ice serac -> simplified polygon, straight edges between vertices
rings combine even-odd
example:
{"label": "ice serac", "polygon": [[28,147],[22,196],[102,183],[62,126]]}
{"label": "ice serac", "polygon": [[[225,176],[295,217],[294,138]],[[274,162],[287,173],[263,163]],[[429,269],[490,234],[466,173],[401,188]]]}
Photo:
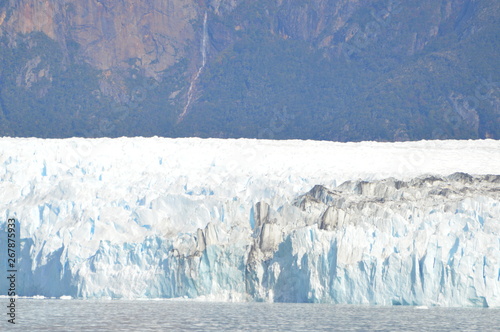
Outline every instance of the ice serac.
{"label": "ice serac", "polygon": [[[238,301],[313,302],[392,305],[500,306],[500,174],[500,144],[497,140],[388,143],[342,143],[300,141],[220,140],[140,138],[47,140],[2,138],[0,142],[0,229],[4,235],[7,216],[18,218],[21,237],[18,258],[18,294],[28,296],[71,296],[75,298],[156,298],[187,297],[200,299]],[[0,279],[0,294],[6,293],[6,277]],[[2,249],[0,260],[6,263],[6,253]]]}

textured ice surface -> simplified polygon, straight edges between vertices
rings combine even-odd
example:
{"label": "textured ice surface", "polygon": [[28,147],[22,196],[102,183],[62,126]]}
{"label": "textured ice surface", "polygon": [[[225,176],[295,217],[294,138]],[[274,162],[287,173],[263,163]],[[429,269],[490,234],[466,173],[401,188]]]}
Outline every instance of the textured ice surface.
{"label": "textured ice surface", "polygon": [[[500,141],[431,141],[396,143],[343,143],[303,141],[218,140],[141,138],[53,140],[0,138],[0,228],[5,229],[5,218],[14,216],[19,220],[22,240],[19,267],[19,295],[68,296],[79,298],[130,298],[187,297],[212,300],[245,300],[464,306],[500,306],[500,177],[492,174],[500,174]],[[0,294],[6,294],[5,278],[0,278]],[[7,259],[2,249],[0,265]]]}

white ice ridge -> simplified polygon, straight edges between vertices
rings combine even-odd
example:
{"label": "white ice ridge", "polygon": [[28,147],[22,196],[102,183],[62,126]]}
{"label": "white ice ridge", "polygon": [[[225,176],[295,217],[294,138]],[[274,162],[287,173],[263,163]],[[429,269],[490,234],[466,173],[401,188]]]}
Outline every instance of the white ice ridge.
{"label": "white ice ridge", "polygon": [[[139,138],[50,140],[27,138],[0,138],[0,244],[4,243],[7,217],[19,219],[22,242],[18,257],[18,295],[23,296],[90,298],[160,298],[185,297],[214,300],[241,300],[460,306],[500,306],[500,175],[500,141],[429,141],[394,143],[346,143],[298,141]],[[0,279],[0,294],[5,295],[7,278]],[[0,250],[0,266],[6,262],[6,250]]]}

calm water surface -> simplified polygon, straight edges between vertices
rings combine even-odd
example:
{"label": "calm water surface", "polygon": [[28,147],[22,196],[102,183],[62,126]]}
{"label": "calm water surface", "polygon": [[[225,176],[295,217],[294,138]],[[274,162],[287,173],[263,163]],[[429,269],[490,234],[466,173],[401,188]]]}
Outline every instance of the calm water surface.
{"label": "calm water surface", "polygon": [[[500,309],[462,308],[439,308],[419,309],[411,307],[346,306],[342,305],[312,304],[225,303],[198,302],[192,301],[127,301],[53,300],[17,299],[17,308],[16,325],[8,324],[5,309],[0,323],[0,331],[184,331],[413,331],[497,331],[500,326]],[[6,309],[7,299],[3,298],[0,301]]]}

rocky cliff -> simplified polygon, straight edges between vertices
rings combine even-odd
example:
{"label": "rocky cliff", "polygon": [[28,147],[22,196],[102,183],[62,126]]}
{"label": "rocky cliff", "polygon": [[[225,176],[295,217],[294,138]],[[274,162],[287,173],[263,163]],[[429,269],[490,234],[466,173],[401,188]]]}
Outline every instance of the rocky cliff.
{"label": "rocky cliff", "polygon": [[[27,98],[46,98],[65,74],[77,80],[80,75],[74,66],[88,65],[95,80],[88,87],[87,97],[95,101],[95,114],[86,116],[83,122],[66,108],[57,110],[72,118],[74,127],[90,127],[94,122],[111,121],[115,129],[94,131],[97,136],[132,134],[131,129],[110,115],[117,106],[148,112],[162,124],[151,130],[139,130],[138,134],[219,136],[226,137],[258,137],[277,114],[272,109],[287,109],[290,115],[284,130],[271,130],[273,138],[357,139],[408,139],[450,137],[496,137],[500,129],[497,123],[500,106],[496,82],[499,72],[492,59],[497,55],[499,5],[495,1],[449,0],[402,1],[396,0],[320,0],[304,1],[292,0],[258,1],[236,0],[186,1],[78,0],[5,0],[0,3],[0,31],[4,64],[9,59],[12,72],[2,74],[4,83],[14,76],[16,85],[31,91],[35,95]],[[12,94],[3,83],[2,106],[5,135],[5,124],[19,119],[11,115],[27,108],[36,109],[31,101],[16,106],[5,101]],[[65,136],[65,133],[37,132],[33,123],[18,130],[10,129],[12,135]],[[476,88],[482,91],[482,98],[465,103]],[[144,80],[152,80],[155,90],[145,88]],[[203,47],[208,62],[201,71]],[[294,96],[285,100],[275,97],[279,93]],[[139,105],[146,97],[155,99],[152,103]],[[32,83],[43,81],[47,82],[41,88]],[[170,114],[159,121],[158,114]],[[436,95],[434,86],[443,87]],[[55,63],[47,62],[52,55]],[[351,119],[352,111],[359,114]],[[307,130],[299,129],[308,123]],[[49,113],[60,106],[54,105]]]}
{"label": "rocky cliff", "polygon": [[[106,70],[130,66],[130,59],[138,59],[141,67],[148,76],[157,76],[164,70],[186,55],[186,45],[196,37],[191,21],[198,19],[199,7],[192,1],[131,1],[96,0],[84,1],[73,0],[67,1],[41,1],[24,0],[20,1],[11,1],[12,5],[3,9],[3,31],[16,32],[23,34],[39,31],[44,33],[64,48],[69,40],[77,42],[81,48],[81,57],[100,70]],[[7,10],[10,16],[5,20]]]}

